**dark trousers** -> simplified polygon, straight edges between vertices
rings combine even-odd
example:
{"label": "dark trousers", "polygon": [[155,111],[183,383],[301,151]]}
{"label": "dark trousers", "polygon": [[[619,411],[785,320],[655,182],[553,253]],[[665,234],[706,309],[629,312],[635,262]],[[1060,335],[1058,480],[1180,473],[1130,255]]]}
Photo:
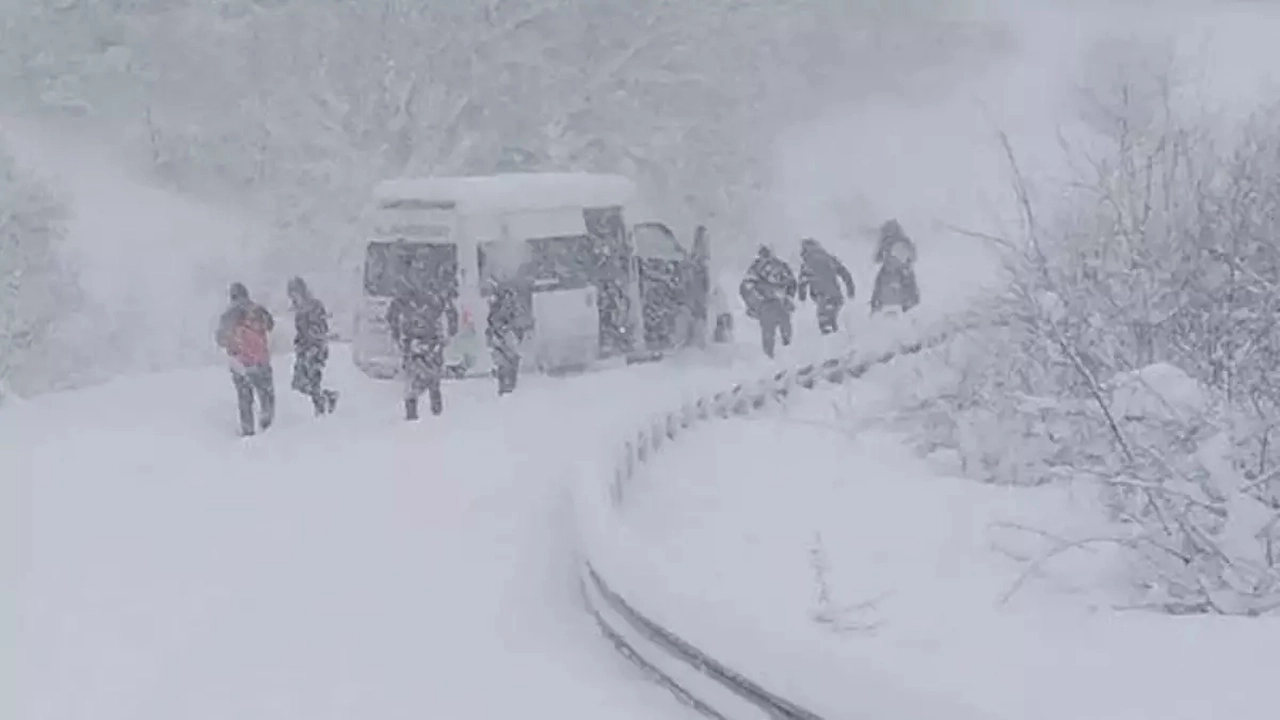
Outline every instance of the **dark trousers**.
{"label": "dark trousers", "polygon": [[770,303],[759,310],[759,320],[762,336],[762,347],[765,354],[770,358],[774,357],[776,338],[780,335],[783,346],[789,346],[792,338],[792,328],[791,313],[780,303]]}
{"label": "dark trousers", "polygon": [[429,396],[430,408],[433,415],[441,415],[443,408],[441,381],[443,370],[443,347],[434,345],[417,352],[411,351],[406,354],[403,360],[403,368],[405,383],[405,401],[406,420],[418,420],[418,399],[425,391]]}
{"label": "dark trousers", "polygon": [[838,297],[832,298],[821,296],[815,296],[814,299],[816,307],[818,327],[821,334],[826,335],[838,331],[839,314],[843,306],[843,299]]}
{"label": "dark trousers", "polygon": [[275,402],[274,381],[272,367],[268,365],[246,366],[242,372],[232,371],[232,379],[236,391],[241,431],[242,435],[253,435],[255,431],[254,416],[254,401],[256,396],[260,413],[259,422],[261,429],[265,430],[270,426],[274,418]]}
{"label": "dark trousers", "polygon": [[493,358],[495,365],[495,375],[498,382],[498,395],[504,395],[513,392],[516,387],[519,375],[520,355],[513,349],[501,346],[493,350]]}
{"label": "dark trousers", "polygon": [[328,348],[322,345],[314,346],[300,346],[295,348],[295,361],[293,371],[292,388],[311,399],[316,415],[334,411],[338,393],[322,388],[323,374],[328,358]]}

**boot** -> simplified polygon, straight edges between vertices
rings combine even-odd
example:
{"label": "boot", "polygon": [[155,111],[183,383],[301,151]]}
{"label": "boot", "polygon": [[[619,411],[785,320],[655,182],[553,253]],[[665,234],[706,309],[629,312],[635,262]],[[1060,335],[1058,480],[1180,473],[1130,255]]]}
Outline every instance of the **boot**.
{"label": "boot", "polygon": [[419,419],[418,408],[418,398],[407,398],[404,402],[406,420],[411,421],[415,421]]}
{"label": "boot", "polygon": [[441,415],[443,408],[443,402],[441,389],[437,387],[433,387],[429,392],[430,408],[433,415],[437,416]]}
{"label": "boot", "polygon": [[338,401],[339,395],[336,391],[330,390],[325,390],[324,395],[327,405],[327,412],[332,413],[336,410],[336,406]]}

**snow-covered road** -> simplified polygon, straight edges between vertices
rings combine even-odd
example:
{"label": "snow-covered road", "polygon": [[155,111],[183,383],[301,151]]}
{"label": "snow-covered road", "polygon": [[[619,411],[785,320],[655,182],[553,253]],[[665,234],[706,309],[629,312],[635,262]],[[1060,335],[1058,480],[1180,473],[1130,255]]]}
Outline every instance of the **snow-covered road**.
{"label": "snow-covered road", "polygon": [[[408,425],[400,419],[396,385],[364,379],[341,351],[332,361],[333,384],[345,392],[337,415],[316,421],[302,397],[285,393],[276,428],[247,442],[233,436],[234,399],[225,369],[215,368],[127,378],[89,390],[49,395],[0,414],[0,476],[15,497],[16,583],[20,688],[16,717],[25,720],[259,718],[500,718],[533,712],[568,717],[672,717],[690,712],[640,677],[599,635],[582,609],[576,582],[572,523],[564,472],[579,449],[602,441],[618,417],[630,420],[647,407],[664,407],[688,389],[724,384],[725,368],[696,362],[641,366],[560,380],[530,376],[518,394],[498,399],[490,382],[469,381],[447,385],[447,415]],[[278,389],[287,392],[286,358],[277,358]]]}

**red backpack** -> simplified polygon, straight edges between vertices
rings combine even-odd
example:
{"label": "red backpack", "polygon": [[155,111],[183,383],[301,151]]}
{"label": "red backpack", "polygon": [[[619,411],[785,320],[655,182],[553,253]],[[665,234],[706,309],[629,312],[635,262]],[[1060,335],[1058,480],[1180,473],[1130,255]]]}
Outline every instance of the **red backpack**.
{"label": "red backpack", "polygon": [[270,354],[267,327],[259,312],[249,310],[242,321],[232,328],[229,346],[230,354],[244,366],[258,366],[270,364]]}

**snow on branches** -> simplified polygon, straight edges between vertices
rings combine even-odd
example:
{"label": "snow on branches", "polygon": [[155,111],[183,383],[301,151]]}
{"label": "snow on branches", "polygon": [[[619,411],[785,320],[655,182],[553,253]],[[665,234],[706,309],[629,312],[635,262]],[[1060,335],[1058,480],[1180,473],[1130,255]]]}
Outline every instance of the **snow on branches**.
{"label": "snow on branches", "polygon": [[[924,451],[947,447],[959,452],[963,472],[988,481],[1013,484],[1086,483],[1098,488],[1112,531],[1096,538],[1059,540],[1045,552],[1050,556],[1099,542],[1120,546],[1139,606],[1180,613],[1259,614],[1280,611],[1280,292],[1280,139],[1273,106],[1227,134],[1211,132],[1207,122],[1176,112],[1172,84],[1162,83],[1155,104],[1146,96],[1139,123],[1127,109],[1135,94],[1119,92],[1103,134],[1091,137],[1089,152],[1063,139],[1079,169],[1056,208],[1037,204],[1007,139],[1004,144],[1022,217],[1021,238],[1004,242],[1010,288],[994,308],[996,322],[942,350],[946,389],[919,403],[927,424],[918,434]],[[981,352],[999,341],[1009,353]]]}

